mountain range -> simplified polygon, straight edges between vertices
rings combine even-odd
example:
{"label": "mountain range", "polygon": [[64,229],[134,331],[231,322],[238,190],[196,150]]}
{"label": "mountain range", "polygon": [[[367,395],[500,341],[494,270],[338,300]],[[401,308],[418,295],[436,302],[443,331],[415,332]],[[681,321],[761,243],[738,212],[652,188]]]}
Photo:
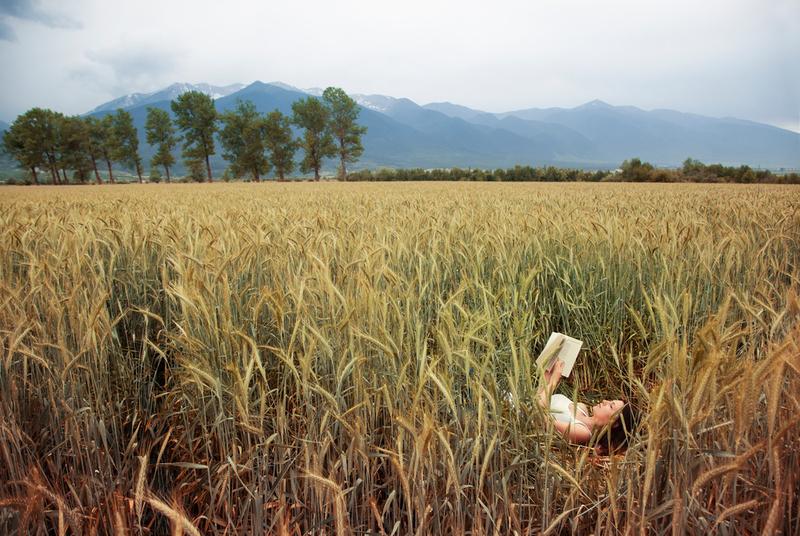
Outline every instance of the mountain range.
{"label": "mountain range", "polygon": [[[631,106],[615,106],[597,100],[572,108],[532,108],[500,113],[490,113],[447,102],[420,105],[408,99],[381,95],[353,94],[360,107],[359,123],[368,128],[363,140],[365,151],[355,168],[396,167],[472,167],[491,168],[521,165],[596,168],[615,168],[625,159],[637,157],[659,166],[679,166],[688,156],[707,163],[776,168],[800,168],[800,134],[765,124],[731,118],[715,118],[669,110],[644,110]],[[132,93],[100,105],[86,114],[102,116],[122,107],[130,112],[139,131],[142,157],[147,164],[154,151],[144,142],[144,126],[148,106],[170,111],[170,101],[185,91],[199,90],[212,96],[219,111],[232,109],[238,100],[251,100],[262,113],[276,109],[291,115],[291,104],[298,99],[322,94],[320,88],[300,89],[281,82],[256,82],[246,85],[175,84],[153,93]],[[217,155],[211,163],[216,170],[224,169],[227,163]],[[331,161],[326,169],[335,170],[335,162]]]}
{"label": "mountain range", "polygon": [[114,111],[119,108],[128,109],[145,105],[174,100],[183,93],[190,91],[200,91],[209,95],[215,100],[240,90],[245,87],[244,84],[233,84],[226,86],[216,86],[204,83],[198,84],[176,83],[163,89],[150,93],[133,93],[114,99],[99,106],[91,110],[89,114],[107,111]]}

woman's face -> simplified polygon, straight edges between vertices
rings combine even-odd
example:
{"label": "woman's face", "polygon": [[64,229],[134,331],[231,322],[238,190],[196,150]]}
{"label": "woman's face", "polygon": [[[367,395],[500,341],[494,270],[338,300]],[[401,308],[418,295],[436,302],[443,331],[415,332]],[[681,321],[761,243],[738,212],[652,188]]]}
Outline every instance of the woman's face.
{"label": "woman's face", "polygon": [[625,403],[621,400],[604,400],[592,407],[592,413],[596,426],[603,426],[611,422],[618,412],[624,407]]}

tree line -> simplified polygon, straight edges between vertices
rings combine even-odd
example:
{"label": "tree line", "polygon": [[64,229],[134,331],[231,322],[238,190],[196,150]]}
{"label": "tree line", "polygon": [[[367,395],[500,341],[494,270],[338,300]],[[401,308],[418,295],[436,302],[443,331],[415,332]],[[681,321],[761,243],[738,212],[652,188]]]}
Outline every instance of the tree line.
{"label": "tree line", "polygon": [[794,172],[782,174],[777,174],[767,170],[755,170],[746,165],[734,167],[718,164],[706,165],[689,157],[679,169],[657,168],[651,164],[635,158],[622,163],[621,169],[611,170],[589,170],[551,166],[539,167],[517,165],[513,168],[489,170],[474,168],[465,169],[461,168],[427,169],[422,168],[362,170],[349,174],[346,180],[357,181],[497,181],[520,182],[573,182],[577,181],[590,182],[611,181],[634,182],[722,182],[800,184],[800,174]]}
{"label": "tree line", "polygon": [[424,169],[420,168],[394,169],[360,170],[348,175],[348,180],[358,181],[513,181],[519,182],[528,181],[557,182],[584,181],[601,181],[613,172],[605,170],[592,171],[573,168],[562,168],[553,166],[537,167],[518,165],[512,168],[489,170],[477,168],[446,168]]}
{"label": "tree line", "polygon": [[[335,157],[339,160],[339,177],[347,177],[347,165],[356,162],[363,152],[361,138],[367,129],[357,123],[359,111],[357,103],[340,88],[328,87],[320,99],[310,96],[293,103],[291,117],[276,110],[262,115],[251,101],[237,101],[235,109],[224,112],[217,111],[212,98],[202,92],[192,91],[184,93],[170,103],[174,121],[167,111],[159,108],[148,107],[145,126],[146,142],[156,149],[151,161],[150,180],[160,180],[162,167],[166,181],[171,181],[171,170],[175,163],[174,149],[181,142],[183,161],[191,179],[213,181],[210,158],[216,154],[216,139],[221,144],[223,158],[230,163],[225,176],[248,177],[257,182],[272,169],[280,181],[295,170],[295,155],[298,148],[304,152],[298,168],[304,173],[314,172],[314,180],[319,180],[324,159]],[[101,118],[90,116],[67,116],[49,109],[33,108],[18,117],[3,136],[3,149],[25,169],[29,171],[34,184],[39,184],[39,172],[49,174],[51,184],[70,183],[67,172],[72,171],[73,181],[87,183],[93,174],[96,183],[103,183],[99,168],[106,167],[109,182],[115,183],[113,164],[134,170],[140,182],[144,182],[138,135],[131,113],[122,109]],[[300,139],[295,139],[292,125],[302,130]]]}
{"label": "tree line", "polygon": [[642,162],[638,157],[623,162],[619,176],[619,180],[633,182],[694,182],[709,183],[718,182],[800,184],[800,174],[793,172],[777,174],[767,169],[754,169],[747,165],[733,166],[725,166],[721,164],[711,164],[707,165],[696,159],[690,157],[685,160],[680,168],[674,169],[657,168],[648,162]]}

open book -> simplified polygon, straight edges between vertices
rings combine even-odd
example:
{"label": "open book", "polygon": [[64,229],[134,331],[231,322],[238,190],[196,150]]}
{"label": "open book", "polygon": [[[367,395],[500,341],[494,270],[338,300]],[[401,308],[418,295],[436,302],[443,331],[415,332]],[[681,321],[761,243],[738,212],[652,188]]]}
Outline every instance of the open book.
{"label": "open book", "polygon": [[557,359],[563,361],[562,377],[569,377],[570,374],[582,346],[583,342],[563,334],[555,332],[553,332],[544,348],[540,354],[536,361],[536,365],[544,370],[549,370],[553,365]]}

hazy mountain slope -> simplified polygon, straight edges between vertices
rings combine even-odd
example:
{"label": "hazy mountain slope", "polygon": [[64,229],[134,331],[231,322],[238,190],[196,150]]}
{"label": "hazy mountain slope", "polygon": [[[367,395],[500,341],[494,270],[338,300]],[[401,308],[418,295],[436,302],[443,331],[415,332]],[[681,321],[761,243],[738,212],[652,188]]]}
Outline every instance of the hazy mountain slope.
{"label": "hazy mountain slope", "polygon": [[[142,160],[144,174],[148,176],[150,167],[150,161],[156,150],[147,144],[146,139],[145,126],[147,114],[147,108],[151,107],[166,110],[170,115],[174,119],[170,106],[170,100],[157,102],[149,102],[136,106],[128,107],[127,110],[131,115],[138,134],[139,144],[139,153]],[[175,172],[182,173],[184,169],[181,161],[179,144],[174,153],[178,163],[175,167]],[[101,117],[114,113],[116,109],[105,109],[107,110],[93,111],[86,115]],[[158,170],[163,173],[163,169]]]}
{"label": "hazy mountain slope", "polygon": [[[465,152],[468,156],[468,163],[444,162],[439,165],[448,166],[485,165],[489,166],[521,164],[530,164],[536,161],[552,161],[556,155],[549,143],[541,143],[502,128],[474,123],[420,106],[408,99],[399,99],[377,95],[359,96],[362,105],[368,105],[374,110],[378,110],[399,122],[409,126],[438,140],[457,152]],[[486,164],[477,164],[473,162],[486,162]]]}
{"label": "hazy mountain slope", "polygon": [[[517,163],[532,163],[534,158],[551,157],[541,153],[533,142],[515,134],[468,123],[421,107],[409,100],[378,96],[370,96],[372,100],[356,99],[362,102],[359,123],[367,127],[367,133],[363,141],[365,151],[356,167],[396,166],[409,167],[451,167],[455,166],[490,167],[513,165]],[[286,114],[291,114],[291,102],[310,96],[303,90],[292,89],[288,86],[256,82],[239,91],[216,101],[217,109],[224,110],[234,107],[237,99],[253,101],[259,111],[266,112],[277,109]],[[335,165],[332,161],[327,167],[333,171]]]}
{"label": "hazy mountain slope", "polygon": [[424,104],[425,109],[435,111],[476,124],[487,126],[508,131],[535,141],[539,147],[551,153],[556,160],[569,161],[589,161],[597,158],[592,142],[587,138],[573,129],[555,123],[534,119],[545,114],[535,114],[535,113],[515,115],[505,114],[496,114],[477,110],[448,102]]}
{"label": "hazy mountain slope", "polygon": [[[237,96],[243,100],[252,100],[261,112],[268,112],[277,108],[285,113],[291,109],[291,103],[298,98],[306,97],[304,94],[292,92],[258,82],[215,100],[215,105],[220,112],[236,107]],[[145,169],[150,170],[150,161],[156,150],[149,146],[146,141],[145,128],[147,109],[151,107],[165,110],[174,118],[170,104],[173,98],[177,98],[180,93],[175,93],[179,88],[180,84],[174,84],[168,88],[152,94],[150,98],[144,99],[134,105],[125,107],[131,115],[138,132],[140,153]],[[221,156],[221,148],[217,139],[216,148],[216,154],[211,157],[212,170],[217,174],[221,173],[228,164]],[[185,172],[181,155],[182,148],[180,143],[174,152],[177,162],[175,168],[176,174],[181,174]],[[114,112],[116,108],[104,105],[100,109],[89,114],[100,117]],[[159,95],[166,97],[159,101],[151,100]]]}
{"label": "hazy mountain slope", "polygon": [[[465,166],[491,165],[493,161],[484,161],[471,152],[454,149],[437,139],[398,122],[387,116],[362,107],[358,122],[369,129],[364,141],[365,152],[356,167],[376,167],[381,166],[404,167],[432,167],[460,163]],[[291,104],[298,99],[307,98],[308,94],[286,89],[261,82],[256,82],[237,92],[216,100],[215,105],[220,112],[235,108],[237,100],[251,100],[260,112],[267,113],[276,109],[287,115],[291,115]],[[149,170],[149,163],[155,149],[146,144],[144,128],[148,106],[166,110],[172,115],[169,100],[144,104],[127,108],[139,133],[140,151],[145,168]],[[220,157],[221,149],[217,142],[217,154],[211,158],[212,169],[218,175],[228,164]],[[179,146],[174,153],[177,159],[176,173],[184,172]],[[327,161],[324,169],[335,172],[336,164],[332,159]],[[107,109],[90,115],[102,116],[113,112]]]}
{"label": "hazy mountain slope", "polygon": [[481,111],[448,102],[437,102],[423,105],[423,108],[439,112],[452,117],[462,119],[467,121],[471,121],[479,116],[488,115],[495,115],[484,111]]}
{"label": "hazy mountain slope", "polygon": [[[438,156],[449,153],[449,148],[425,134],[394,120],[390,117],[362,107],[359,116],[359,123],[367,127],[368,131],[363,141],[365,151],[358,165],[363,166],[424,166],[437,165]],[[217,108],[223,111],[234,107],[239,99],[252,101],[260,112],[266,113],[276,109],[287,115],[292,115],[291,104],[297,100],[306,98],[310,95],[285,85],[281,86],[256,82],[239,91],[216,101]],[[464,154],[458,154],[453,157],[469,157]],[[328,165],[329,169],[334,169],[333,163]]]}
{"label": "hazy mountain slope", "polygon": [[707,162],[716,162],[747,163],[754,166],[771,167],[800,167],[800,134],[769,125],[732,118],[712,118],[669,110],[655,110],[650,112],[643,112],[653,117],[675,125],[683,129],[686,133],[680,148],[688,155]]}
{"label": "hazy mountain slope", "polygon": [[219,111],[226,111],[235,108],[237,101],[252,101],[260,112],[266,113],[277,109],[285,114],[291,114],[291,107],[292,103],[299,99],[306,98],[308,95],[299,91],[287,89],[257,81],[233,93],[215,100],[215,105]]}
{"label": "hazy mountain slope", "polygon": [[526,120],[511,116],[500,119],[495,115],[488,113],[472,117],[471,122],[505,130],[527,138],[533,141],[541,148],[548,151],[553,155],[552,159],[566,162],[573,161],[589,162],[597,158],[593,143],[587,138],[573,129],[554,123],[540,121]]}
{"label": "hazy mountain slope", "polygon": [[[688,156],[708,163],[747,164],[752,166],[800,168],[800,134],[758,123],[729,118],[719,119],[667,110],[646,111],[632,106],[613,106],[601,101],[593,101],[574,108],[536,108],[493,114],[446,102],[418,105],[411,100],[381,95],[357,95],[352,96],[361,106],[359,122],[369,129],[363,140],[365,152],[354,167],[507,167],[515,164],[614,167],[626,159],[638,157],[656,164],[678,166]],[[170,111],[170,101],[185,91],[200,90],[217,97],[216,106],[221,112],[233,108],[239,99],[253,101],[259,111],[265,113],[277,109],[290,116],[292,102],[321,92],[320,88],[300,89],[281,82],[269,83],[256,82],[245,87],[239,84],[221,87],[204,84],[175,84],[154,93],[129,95],[97,107],[91,114],[103,115],[121,107],[129,110],[139,131],[141,152],[147,169],[154,150],[145,143],[144,126],[148,105]],[[211,163],[217,174],[228,165],[217,154]],[[326,170],[335,171],[335,161],[326,162]],[[176,172],[183,172],[180,163]]]}
{"label": "hazy mountain slope", "polygon": [[572,129],[589,139],[594,147],[594,156],[600,161],[617,162],[634,156],[663,165],[677,165],[689,156],[705,162],[719,162],[733,165],[746,163],[753,166],[774,167],[800,167],[800,134],[767,125],[734,119],[719,119],[667,110],[646,111],[632,106],[612,106],[601,101],[593,101],[571,109],[558,108],[522,110],[497,115],[502,118],[515,117],[555,123]]}
{"label": "hazy mountain slope", "polygon": [[511,116],[526,120],[541,121],[547,121],[549,116],[552,114],[567,110],[566,108],[553,107],[549,108],[532,108],[500,113],[495,114],[498,118],[502,118]]}

